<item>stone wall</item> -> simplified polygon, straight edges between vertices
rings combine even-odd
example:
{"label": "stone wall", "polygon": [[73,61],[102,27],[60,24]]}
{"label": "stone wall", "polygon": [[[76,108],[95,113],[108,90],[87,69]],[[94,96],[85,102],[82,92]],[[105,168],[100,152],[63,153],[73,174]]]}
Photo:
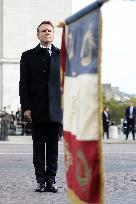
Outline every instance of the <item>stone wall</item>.
{"label": "stone wall", "polygon": [[[18,0],[20,1],[14,0],[3,0],[3,58],[16,58],[20,59],[21,53],[25,50],[35,47],[39,42],[36,35],[36,31],[37,27],[42,21],[47,20],[51,20],[53,23],[55,25],[66,18],[71,15],[72,11],[72,0],[55,0],[51,1],[45,0]],[[19,99],[18,87],[19,77],[19,64],[4,64],[3,67],[3,106],[7,106],[10,109],[16,110],[15,109],[20,106]],[[62,30],[59,28],[55,28],[55,35],[54,44],[60,48],[61,32]]]}

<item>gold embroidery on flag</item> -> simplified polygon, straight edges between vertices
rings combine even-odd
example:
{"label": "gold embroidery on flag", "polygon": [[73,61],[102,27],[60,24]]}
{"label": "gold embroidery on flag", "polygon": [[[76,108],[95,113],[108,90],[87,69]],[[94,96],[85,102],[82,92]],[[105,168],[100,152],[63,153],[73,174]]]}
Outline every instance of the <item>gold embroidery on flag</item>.
{"label": "gold embroidery on flag", "polygon": [[82,42],[80,55],[81,61],[81,65],[84,66],[89,66],[87,65],[91,64],[92,60],[92,53],[93,49],[95,46],[94,39],[92,31],[91,33],[92,28],[91,24],[89,24],[88,29],[85,33],[83,37],[83,41]]}
{"label": "gold embroidery on flag", "polygon": [[77,160],[76,173],[77,179],[83,191],[86,191],[86,188],[89,182],[90,182],[91,174],[92,176],[92,171],[88,165],[87,159],[86,158],[82,150],[80,149],[78,150],[77,151]]}
{"label": "gold embroidery on flag", "polygon": [[68,188],[67,194],[69,198],[73,204],[105,204],[100,202],[94,202],[96,203],[92,202],[94,203],[90,202],[86,202],[80,199],[75,193],[72,189]]}
{"label": "gold embroidery on flag", "polygon": [[69,145],[65,140],[64,143],[64,147],[65,159],[66,173],[68,172],[70,165],[72,165],[73,161],[72,159],[72,155],[69,149],[70,149],[69,146]]}
{"label": "gold embroidery on flag", "polygon": [[69,33],[68,38],[68,47],[67,48],[68,52],[68,56],[70,60],[74,57],[74,45],[72,33]]}

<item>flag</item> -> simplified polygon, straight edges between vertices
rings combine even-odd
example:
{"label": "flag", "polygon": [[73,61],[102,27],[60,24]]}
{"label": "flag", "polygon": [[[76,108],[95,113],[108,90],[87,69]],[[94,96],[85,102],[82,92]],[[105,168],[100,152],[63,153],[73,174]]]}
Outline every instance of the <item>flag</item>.
{"label": "flag", "polygon": [[67,42],[66,49],[66,56],[64,65],[65,69],[64,86],[64,105],[63,116],[64,138],[64,147],[65,157],[66,175],[68,194],[69,198],[73,204],[103,204],[103,183],[102,160],[102,152],[101,148],[102,144],[101,137],[102,133],[101,128],[101,106],[100,71],[100,61],[101,39],[101,15],[99,7],[93,4],[93,8],[90,12],[90,6],[86,13],[84,9],[83,15],[79,15],[73,20],[66,20],[66,28],[65,42]]}

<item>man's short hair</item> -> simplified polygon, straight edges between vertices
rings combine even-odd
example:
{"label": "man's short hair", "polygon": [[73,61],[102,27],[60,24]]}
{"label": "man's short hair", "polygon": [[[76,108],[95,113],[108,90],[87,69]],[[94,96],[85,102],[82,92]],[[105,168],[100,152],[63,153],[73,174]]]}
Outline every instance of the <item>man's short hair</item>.
{"label": "man's short hair", "polygon": [[42,22],[41,22],[39,26],[37,28],[37,32],[39,32],[39,27],[44,24],[48,24],[48,25],[52,26],[53,30],[54,28],[54,27],[51,21],[44,21]]}

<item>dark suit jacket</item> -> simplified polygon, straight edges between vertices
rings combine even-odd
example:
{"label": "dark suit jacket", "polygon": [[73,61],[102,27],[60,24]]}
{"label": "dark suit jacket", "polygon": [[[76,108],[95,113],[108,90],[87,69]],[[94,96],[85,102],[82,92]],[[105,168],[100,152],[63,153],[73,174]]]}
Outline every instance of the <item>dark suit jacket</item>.
{"label": "dark suit jacket", "polygon": [[[129,119],[130,113],[130,109],[129,105],[126,109],[125,114],[125,115],[127,122]],[[133,109],[133,118],[132,118],[135,123],[136,120],[136,108],[134,106]]]}
{"label": "dark suit jacket", "polygon": [[108,113],[108,117],[107,118],[105,114],[103,110],[103,116],[102,114],[103,120],[103,127],[105,131],[108,129],[109,125],[110,116],[108,112],[106,113]]}
{"label": "dark suit jacket", "polygon": [[[33,123],[37,123],[44,122],[49,120],[55,122],[61,122],[62,120],[61,109],[61,103],[60,80],[60,50],[53,45],[52,46],[52,50],[50,67],[48,79],[47,81],[46,68],[46,59],[42,50],[39,43],[34,49],[32,49],[24,52],[22,55],[20,63],[20,81],[19,86],[20,96],[20,100],[22,112],[26,111],[27,110],[31,110],[32,112],[32,119]],[[49,103],[47,106],[46,100],[48,98]],[[47,89],[48,86],[48,91]]]}

